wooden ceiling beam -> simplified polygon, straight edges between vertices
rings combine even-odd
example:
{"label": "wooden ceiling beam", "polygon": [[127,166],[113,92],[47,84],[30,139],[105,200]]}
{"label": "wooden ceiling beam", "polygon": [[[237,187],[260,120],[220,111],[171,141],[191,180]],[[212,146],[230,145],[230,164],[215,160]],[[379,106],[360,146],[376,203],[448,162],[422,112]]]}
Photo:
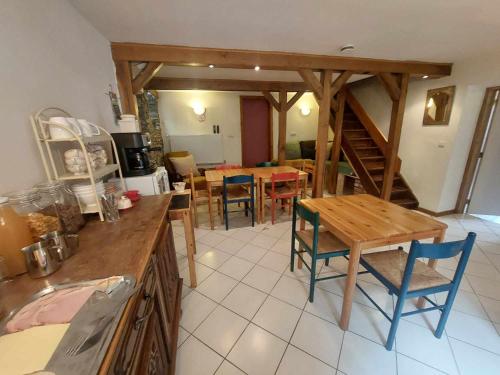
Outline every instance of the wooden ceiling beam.
{"label": "wooden ceiling beam", "polygon": [[272,106],[273,106],[279,113],[281,109],[281,105],[280,104],[269,91],[263,91],[262,93],[263,95]]}
{"label": "wooden ceiling beam", "polygon": [[390,60],[352,57],[266,51],[210,48],[132,43],[122,43],[112,42],[111,47],[113,60],[160,62],[171,65],[194,66],[207,66],[213,63],[216,67],[227,68],[234,68],[253,69],[257,64],[261,69],[278,70],[287,70],[291,71],[300,69],[323,70],[327,69],[336,72],[349,70],[355,73],[376,72],[407,73],[416,75],[445,76],[451,74],[452,64],[411,61]]}
{"label": "wooden ceiling beam", "polygon": [[301,98],[304,93],[304,91],[298,91],[284,106],[284,109],[286,113],[300,98]]}
{"label": "wooden ceiling beam", "polygon": [[298,72],[311,91],[313,91],[314,94],[319,103],[320,99],[321,100],[323,92],[323,87],[320,81],[311,69],[299,69]]}
{"label": "wooden ceiling beam", "polygon": [[332,84],[332,86],[331,93],[332,97],[336,95],[347,82],[352,75],[354,73],[350,71],[344,71],[336,78]]}
{"label": "wooden ceiling beam", "polygon": [[137,75],[132,81],[132,87],[134,94],[138,94],[144,87],[156,74],[162,67],[164,63],[156,62],[149,62]]}
{"label": "wooden ceiling beam", "polygon": [[401,93],[400,84],[399,84],[397,79],[393,74],[387,73],[378,73],[377,77],[384,87],[393,101],[396,101],[400,99]]}
{"label": "wooden ceiling beam", "polygon": [[309,91],[308,86],[303,82],[260,81],[240,80],[218,79],[173,78],[162,77],[154,77],[144,88],[155,90],[202,90],[225,91],[254,91],[258,92],[263,91],[278,92],[284,90],[290,92]]}

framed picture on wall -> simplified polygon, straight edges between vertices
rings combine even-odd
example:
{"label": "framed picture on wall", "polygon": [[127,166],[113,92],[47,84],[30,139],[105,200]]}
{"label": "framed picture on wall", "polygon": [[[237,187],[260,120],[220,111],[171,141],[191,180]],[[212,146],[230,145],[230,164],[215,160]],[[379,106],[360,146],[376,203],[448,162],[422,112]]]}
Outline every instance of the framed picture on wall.
{"label": "framed picture on wall", "polygon": [[423,126],[432,125],[448,125],[450,119],[453,103],[455,91],[455,86],[450,86],[434,89],[427,90],[427,97],[425,103],[423,122]]}

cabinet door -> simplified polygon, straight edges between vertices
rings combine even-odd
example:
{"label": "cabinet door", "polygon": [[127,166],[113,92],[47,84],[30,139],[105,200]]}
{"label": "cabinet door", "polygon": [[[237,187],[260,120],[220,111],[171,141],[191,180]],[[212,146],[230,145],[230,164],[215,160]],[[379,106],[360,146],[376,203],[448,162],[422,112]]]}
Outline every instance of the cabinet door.
{"label": "cabinet door", "polygon": [[160,321],[158,308],[160,307],[156,304],[155,308],[149,320],[146,331],[141,354],[138,365],[137,374],[144,375],[164,375],[168,373],[169,363],[167,356],[167,346]]}

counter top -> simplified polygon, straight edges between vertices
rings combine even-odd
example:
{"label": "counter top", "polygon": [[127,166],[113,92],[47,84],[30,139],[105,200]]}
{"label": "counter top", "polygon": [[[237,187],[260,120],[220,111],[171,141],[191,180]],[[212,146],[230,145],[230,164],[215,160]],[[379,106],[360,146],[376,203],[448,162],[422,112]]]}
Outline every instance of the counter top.
{"label": "counter top", "polygon": [[[80,246],[76,253],[70,258],[65,261],[60,269],[50,276],[39,279],[31,279],[27,274],[17,277],[11,281],[0,283],[0,319],[13,309],[27,302],[34,293],[52,284],[69,283],[126,274],[132,275],[138,280],[142,280],[147,264],[156,244],[161,226],[165,224],[171,198],[170,194],[158,196],[143,197],[132,209],[120,213],[121,217],[119,221],[115,223],[101,222],[92,218],[79,233],[80,239]],[[120,323],[114,336],[120,336]],[[129,311],[126,307],[122,320]]]}

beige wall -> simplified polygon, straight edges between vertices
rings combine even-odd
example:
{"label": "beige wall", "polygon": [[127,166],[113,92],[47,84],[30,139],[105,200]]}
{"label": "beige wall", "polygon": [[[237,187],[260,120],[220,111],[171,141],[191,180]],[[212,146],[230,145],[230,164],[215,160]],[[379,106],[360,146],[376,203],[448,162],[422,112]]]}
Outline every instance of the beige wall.
{"label": "beige wall", "polygon": [[[500,53],[493,54],[455,63],[452,76],[434,80],[425,80],[411,81],[408,93],[399,154],[402,160],[402,173],[419,199],[421,207],[434,211],[443,211],[453,209],[455,205],[472,138],[483,97],[485,88],[492,86],[500,85]],[[356,84],[352,91],[382,131],[387,134],[390,117],[390,99],[378,81]],[[449,126],[422,126],[422,121],[427,89],[456,85],[456,93]]]}
{"label": "beige wall", "polygon": [[16,189],[26,188],[45,179],[45,175],[29,122],[29,115],[44,107],[55,106],[64,108],[75,116],[87,118],[110,129],[115,128],[109,99],[105,94],[110,83],[116,89],[114,73],[108,41],[100,34],[65,0],[44,0],[30,1],[8,0],[2,2],[0,9],[0,47],[0,111],[1,115],[0,130],[0,194]]}
{"label": "beige wall", "polygon": [[[168,145],[168,135],[184,135],[207,134],[212,133],[213,125],[219,125],[224,138],[224,153],[226,162],[241,164],[240,100],[240,95],[263,95],[259,93],[222,92],[188,90],[184,91],[159,91],[159,111],[165,138],[165,144]],[[287,113],[287,142],[315,139],[317,131],[318,111],[318,106],[312,94],[306,93],[299,100]],[[197,101],[204,104],[206,111],[206,118],[205,122],[199,122],[192,109],[192,104]],[[278,126],[278,113],[273,109],[273,126],[274,156],[277,157]],[[305,117],[300,114],[299,108],[304,105],[311,108],[311,114]],[[290,92],[289,99],[294,95]]]}

